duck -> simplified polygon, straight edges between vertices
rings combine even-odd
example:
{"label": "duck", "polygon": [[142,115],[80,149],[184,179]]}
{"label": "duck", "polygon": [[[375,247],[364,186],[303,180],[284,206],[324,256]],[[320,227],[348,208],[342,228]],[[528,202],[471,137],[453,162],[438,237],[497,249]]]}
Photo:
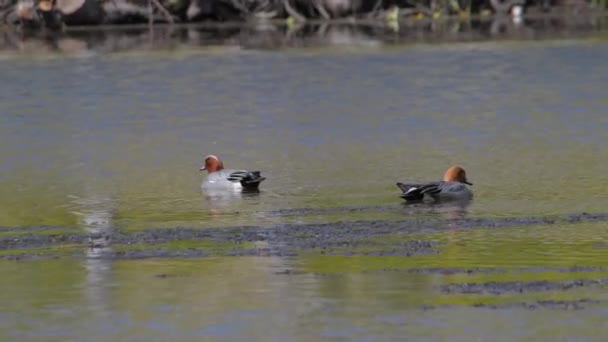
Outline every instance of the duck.
{"label": "duck", "polygon": [[473,192],[467,185],[474,185],[467,180],[466,171],[460,166],[456,165],[448,168],[444,174],[443,180],[423,183],[403,183],[399,182],[396,184],[403,192],[400,197],[406,200],[406,202],[416,202],[431,201],[435,202],[456,201],[467,201],[473,199]]}
{"label": "duck", "polygon": [[215,189],[219,189],[246,190],[255,191],[259,189],[259,184],[267,178],[261,176],[261,171],[236,170],[230,169],[225,169],[222,160],[215,155],[207,155],[204,159],[203,166],[198,170],[207,172],[207,176],[201,186],[202,188]]}

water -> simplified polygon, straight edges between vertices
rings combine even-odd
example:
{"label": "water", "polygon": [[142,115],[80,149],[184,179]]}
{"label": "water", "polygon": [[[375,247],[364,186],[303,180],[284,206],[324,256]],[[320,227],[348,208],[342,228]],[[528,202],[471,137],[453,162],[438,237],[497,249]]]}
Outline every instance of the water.
{"label": "water", "polygon": [[[7,59],[0,64],[0,211],[0,227],[59,226],[94,230],[271,225],[379,219],[386,220],[445,215],[431,210],[403,210],[396,181],[438,179],[451,163],[465,166],[476,198],[466,210],[466,217],[492,218],[564,215],[583,212],[605,212],[608,205],[606,86],[608,82],[608,46],[604,40],[558,40],[522,42],[493,42],[270,51],[232,49],[103,54],[68,57]],[[436,240],[443,246],[438,256],[326,256],[308,252],[296,257],[220,257],[197,259],[106,260],[92,257],[18,262],[2,261],[0,340],[12,340],[352,340],[363,341],[401,339],[424,340],[599,340],[607,333],[604,285],[557,291],[475,295],[442,293],[440,285],[463,282],[593,279],[606,277],[605,221],[493,229],[454,230],[406,237]],[[260,169],[267,178],[258,196],[210,196],[200,191],[200,162],[210,152],[222,157],[227,167]],[[542,314],[524,307],[478,308],[471,304],[501,305],[533,301],[584,299],[601,301],[580,311],[541,308]],[[408,268],[490,268],[495,273],[409,273]],[[592,267],[587,271],[567,272],[571,266]]]}
{"label": "water", "polygon": [[[477,44],[341,54],[292,51],[283,53],[239,52],[216,56],[151,55],[129,58],[115,56],[4,63],[0,73],[12,81],[2,85],[2,117],[0,133],[6,143],[0,148],[3,163],[1,181],[2,225],[54,224],[67,225],[78,222],[83,200],[104,201],[114,212],[113,222],[120,227],[169,226],[213,226],[243,222],[262,224],[278,219],[264,214],[271,210],[398,204],[396,181],[439,179],[447,166],[457,162],[467,169],[479,199],[470,209],[470,215],[528,215],[601,210],[606,207],[608,180],[602,161],[608,157],[605,147],[608,136],[603,86],[608,80],[605,43],[569,43],[563,44]],[[223,208],[224,201],[208,201],[198,191],[202,175],[197,171],[205,154],[220,154],[227,167],[261,169],[267,177],[262,196],[235,201]],[[35,214],[28,209],[36,202],[40,207]]]}
{"label": "water", "polygon": [[[4,340],[142,340],[300,340],[449,340],[464,341],[473,338],[507,341],[518,340],[583,339],[600,340],[605,335],[606,308],[594,306],[582,311],[474,308],[463,305],[469,299],[463,295],[440,295],[432,301],[456,305],[452,307],[422,310],[418,306],[431,303],[430,297],[437,297],[436,289],[443,281],[455,281],[448,276],[424,275],[390,272],[317,275],[313,274],[286,275],[274,273],[293,261],[270,258],[235,257],[217,259],[117,261],[90,259],[85,262],[77,260],[32,261],[25,263],[2,263],[3,274],[2,291],[3,308],[0,337]],[[606,299],[605,290],[594,288],[585,291],[575,289],[565,292],[568,297],[585,296]],[[518,300],[527,295],[507,294],[502,300]],[[537,295],[542,298],[561,297],[555,293]]]}

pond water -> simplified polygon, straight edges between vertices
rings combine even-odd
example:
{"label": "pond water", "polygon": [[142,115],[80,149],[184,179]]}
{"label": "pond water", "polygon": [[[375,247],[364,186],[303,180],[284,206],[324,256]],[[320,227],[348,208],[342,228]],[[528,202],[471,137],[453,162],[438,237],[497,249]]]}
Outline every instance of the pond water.
{"label": "pond water", "polygon": [[[2,185],[0,225],[74,225],[90,207],[111,209],[114,224],[123,228],[157,226],[209,226],[264,223],[293,219],[307,221],[305,214],[294,218],[272,214],[280,209],[327,208],[353,206],[399,206],[397,181],[439,179],[448,166],[457,162],[467,169],[477,198],[469,209],[470,216],[545,215],[568,212],[599,211],[608,207],[608,178],[603,161],[608,160],[607,101],[603,85],[608,84],[608,45],[602,42],[467,44],[367,51],[336,52],[301,50],[272,53],[254,51],[188,55],[156,54],[132,56],[112,55],[78,59],[20,60],[1,64],[0,72],[8,81],[1,86]],[[261,169],[266,177],[260,196],[225,200],[202,196],[199,188],[203,175],[197,170],[206,154],[221,155],[227,167]],[[399,217],[399,210],[364,214]]]}
{"label": "pond water", "polygon": [[[455,162],[465,167],[476,197],[464,214],[469,218],[548,217],[584,212],[605,213],[608,206],[608,62],[608,42],[600,39],[509,42],[473,42],[448,44],[292,49],[269,51],[225,48],[84,55],[10,58],[0,63],[0,226],[23,228],[43,226],[133,230],[182,227],[276,226],[289,223],[305,224],[363,220],[393,220],[447,216],[445,211],[423,208],[411,210],[402,205],[396,181],[439,179],[446,168]],[[2,262],[0,340],[309,340],[364,341],[402,339],[437,341],[506,340],[597,340],[608,332],[605,281],[608,258],[606,221],[493,229],[454,230],[423,236],[448,245],[438,256],[328,256],[304,253],[295,257],[223,257],[184,259],[107,260],[94,257]],[[219,154],[227,167],[258,169],[267,177],[259,194],[223,196],[201,192],[200,164],[205,154]],[[552,280],[556,282],[591,278],[598,283],[562,291],[491,294],[453,294],[439,289],[442,285],[464,282]],[[578,311],[502,305],[532,300],[591,301],[595,304]],[[381,272],[385,268],[400,269],[489,267],[496,273]],[[591,268],[572,273],[562,269],[575,266]]]}

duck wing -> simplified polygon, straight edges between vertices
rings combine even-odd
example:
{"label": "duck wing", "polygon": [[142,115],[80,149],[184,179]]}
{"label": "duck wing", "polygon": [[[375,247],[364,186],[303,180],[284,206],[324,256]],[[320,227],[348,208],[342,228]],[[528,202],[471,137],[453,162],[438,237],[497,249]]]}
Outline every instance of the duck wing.
{"label": "duck wing", "polygon": [[257,189],[262,181],[266,178],[262,176],[260,171],[235,170],[230,170],[227,176],[228,181],[235,183],[239,183],[246,189]]}
{"label": "duck wing", "polygon": [[432,182],[416,184],[412,183],[407,184],[405,183],[397,183],[397,185],[403,192],[400,197],[408,201],[421,201],[424,199],[424,195],[434,196],[438,194],[442,191],[442,187],[445,182],[441,181],[436,182]]}

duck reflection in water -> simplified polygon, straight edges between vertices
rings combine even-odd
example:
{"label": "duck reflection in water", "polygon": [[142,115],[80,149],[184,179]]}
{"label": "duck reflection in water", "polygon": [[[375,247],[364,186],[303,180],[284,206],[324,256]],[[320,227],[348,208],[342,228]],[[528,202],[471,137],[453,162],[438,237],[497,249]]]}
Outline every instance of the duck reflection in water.
{"label": "duck reflection in water", "polygon": [[201,192],[205,207],[207,208],[212,216],[221,216],[230,215],[238,213],[238,208],[245,202],[255,200],[259,197],[260,192],[259,189],[250,190],[232,189],[202,188]]}

